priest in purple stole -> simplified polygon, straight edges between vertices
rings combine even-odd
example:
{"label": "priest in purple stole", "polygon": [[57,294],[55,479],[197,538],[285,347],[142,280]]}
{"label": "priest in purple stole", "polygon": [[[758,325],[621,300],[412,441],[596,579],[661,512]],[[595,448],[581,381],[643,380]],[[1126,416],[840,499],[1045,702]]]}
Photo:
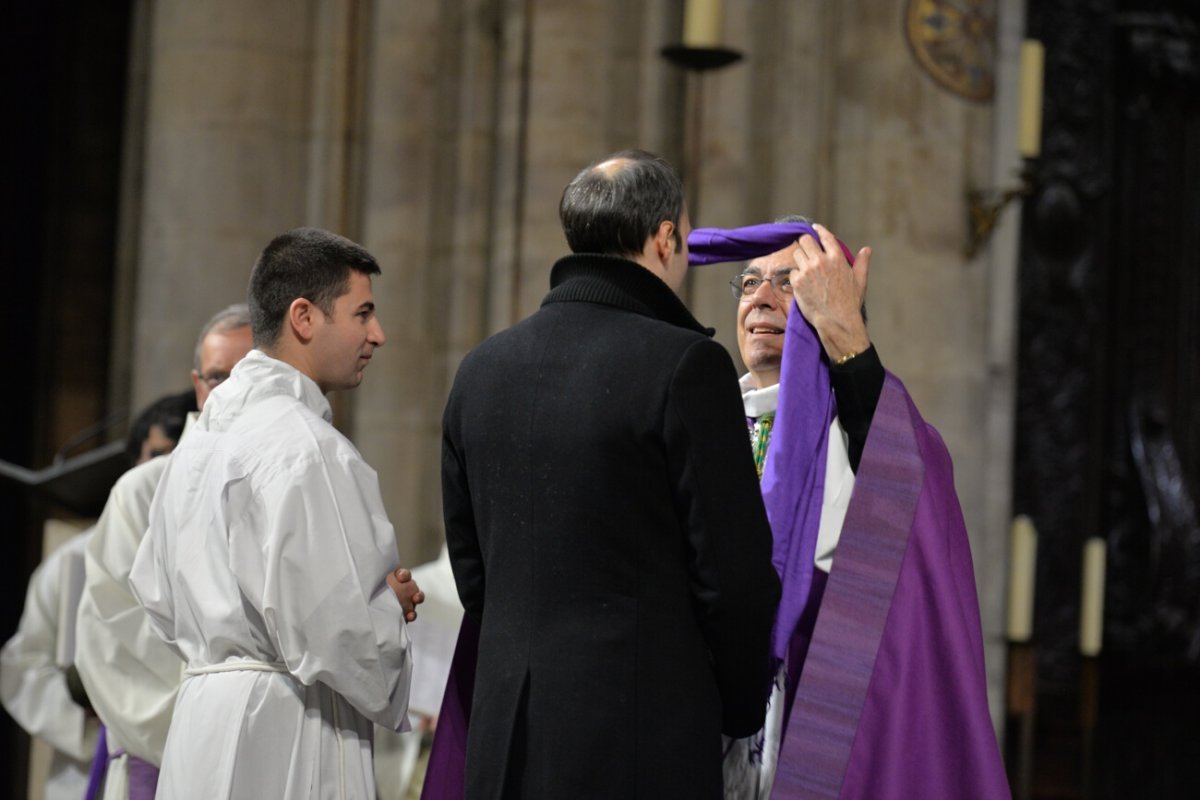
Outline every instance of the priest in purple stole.
{"label": "priest in purple stole", "polygon": [[882,368],[860,314],[870,250],[860,251],[858,264],[829,231],[791,217],[791,221],[732,230],[698,229],[688,239],[693,265],[752,259],[734,280],[740,353],[750,372],[742,379],[748,426],[775,541],[774,562],[784,587],[773,639],[774,657],[780,666],[765,729],[753,738],[726,742],[726,798],[1008,798],[1010,794],[988,711],[978,604],[967,535],[955,493],[949,456],[936,430],[923,421],[900,381]]}
{"label": "priest in purple stole", "polygon": [[[923,421],[900,380],[884,370],[867,334],[861,310],[870,250],[855,258],[828,230],[793,217],[783,222],[729,230],[697,229],[688,238],[691,265],[751,260],[731,284],[738,301],[738,346],[750,373],[742,379],[749,434],[775,541],[773,559],[784,588],[771,646],[779,668],[764,730],[751,738],[726,741],[725,759],[726,798],[840,798],[844,800],[923,798],[988,800],[1011,797],[989,714],[978,604],[968,540],[954,487],[949,454],[935,429]],[[423,798],[462,798],[465,743],[477,632],[463,627],[427,773]]]}

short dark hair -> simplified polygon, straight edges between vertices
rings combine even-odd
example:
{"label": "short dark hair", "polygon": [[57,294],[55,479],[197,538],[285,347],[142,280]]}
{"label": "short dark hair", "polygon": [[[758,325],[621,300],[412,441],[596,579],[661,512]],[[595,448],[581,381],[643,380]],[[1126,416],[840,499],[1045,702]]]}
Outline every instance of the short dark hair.
{"label": "short dark hair", "polygon": [[186,422],[187,414],[197,410],[195,394],[194,389],[190,388],[183,392],[164,396],[155,401],[141,412],[132,424],[126,443],[126,454],[131,464],[136,465],[141,455],[142,445],[149,436],[151,429],[156,425],[161,428],[165,436],[175,442],[179,440]]}
{"label": "short dark hair", "polygon": [[307,299],[327,315],[332,314],[336,299],[348,291],[351,271],[367,275],[378,275],[381,271],[374,257],[361,246],[343,237],[325,230],[307,227],[294,229],[274,238],[259,256],[251,273],[248,295],[253,340],[255,347],[269,347],[277,343],[289,306],[298,298]]}
{"label": "short dark hair", "polygon": [[661,157],[642,150],[631,149],[617,152],[586,167],[564,189],[559,208],[560,219],[570,249],[576,253],[596,253],[626,256],[641,254],[648,238],[655,235],[661,222],[670,220],[675,226],[676,250],[682,243],[678,227],[684,204],[682,183],[675,169]]}

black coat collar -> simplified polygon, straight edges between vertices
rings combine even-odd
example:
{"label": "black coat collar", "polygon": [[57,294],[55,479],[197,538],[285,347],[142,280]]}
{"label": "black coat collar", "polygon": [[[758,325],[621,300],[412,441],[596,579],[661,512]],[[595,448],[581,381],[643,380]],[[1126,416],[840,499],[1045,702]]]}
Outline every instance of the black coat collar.
{"label": "black coat collar", "polygon": [[605,304],[661,320],[677,326],[697,331],[711,337],[716,330],[702,326],[665,282],[639,264],[617,256],[597,254],[576,254],[561,258],[553,267],[551,273],[551,291],[544,299],[542,305],[560,302],[588,302]]}

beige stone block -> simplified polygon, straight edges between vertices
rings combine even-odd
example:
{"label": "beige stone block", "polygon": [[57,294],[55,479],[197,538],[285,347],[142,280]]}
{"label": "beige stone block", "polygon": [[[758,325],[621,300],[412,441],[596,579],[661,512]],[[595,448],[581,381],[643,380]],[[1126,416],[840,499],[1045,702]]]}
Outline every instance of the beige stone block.
{"label": "beige stone block", "polygon": [[[151,112],[153,124],[174,126],[236,127],[242,129],[256,129],[287,138],[305,133],[308,122],[310,102],[310,53],[305,51],[281,52],[264,51],[229,45],[210,44],[206,46],[192,45],[164,49],[157,61],[152,86]],[[173,98],[186,98],[185,102],[172,102]]]}
{"label": "beige stone block", "polygon": [[163,226],[144,233],[142,248],[142,273],[139,284],[138,311],[134,333],[134,407],[140,407],[167,391],[177,391],[189,385],[195,341],[201,326],[212,314],[232,303],[244,301],[249,274],[253,261],[267,240],[263,235],[249,232],[231,232],[222,237],[207,231],[177,224],[170,227]]}
{"label": "beige stone block", "polygon": [[235,0],[207,0],[203,2],[190,2],[186,0],[158,0],[154,5],[155,38],[167,46],[202,44],[235,45],[261,51],[288,51],[307,44],[312,20],[313,3],[298,3],[293,0],[258,0],[249,4]]}
{"label": "beige stone block", "polygon": [[185,227],[191,230],[207,230],[217,234],[257,231],[261,240],[260,248],[276,233],[305,223],[308,140],[300,137],[285,138],[263,131],[232,127],[224,130],[182,128],[152,138],[148,160],[152,171],[147,178],[147,187],[158,200],[145,209],[148,224]]}

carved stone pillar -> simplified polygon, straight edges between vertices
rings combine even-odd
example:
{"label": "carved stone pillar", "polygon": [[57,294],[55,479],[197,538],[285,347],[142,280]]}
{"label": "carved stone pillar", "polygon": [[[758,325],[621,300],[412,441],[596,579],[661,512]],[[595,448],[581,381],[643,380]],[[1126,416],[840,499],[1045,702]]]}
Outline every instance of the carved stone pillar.
{"label": "carved stone pillar", "polygon": [[135,320],[132,341],[133,402],[138,406],[166,391],[186,386],[195,338],[201,324],[217,309],[244,299],[250,269],[259,251],[275,233],[306,223],[310,149],[314,138],[312,78],[317,5],[274,0],[246,4],[229,0],[200,4],[177,0],[154,2],[145,44],[147,85],[137,231]]}

